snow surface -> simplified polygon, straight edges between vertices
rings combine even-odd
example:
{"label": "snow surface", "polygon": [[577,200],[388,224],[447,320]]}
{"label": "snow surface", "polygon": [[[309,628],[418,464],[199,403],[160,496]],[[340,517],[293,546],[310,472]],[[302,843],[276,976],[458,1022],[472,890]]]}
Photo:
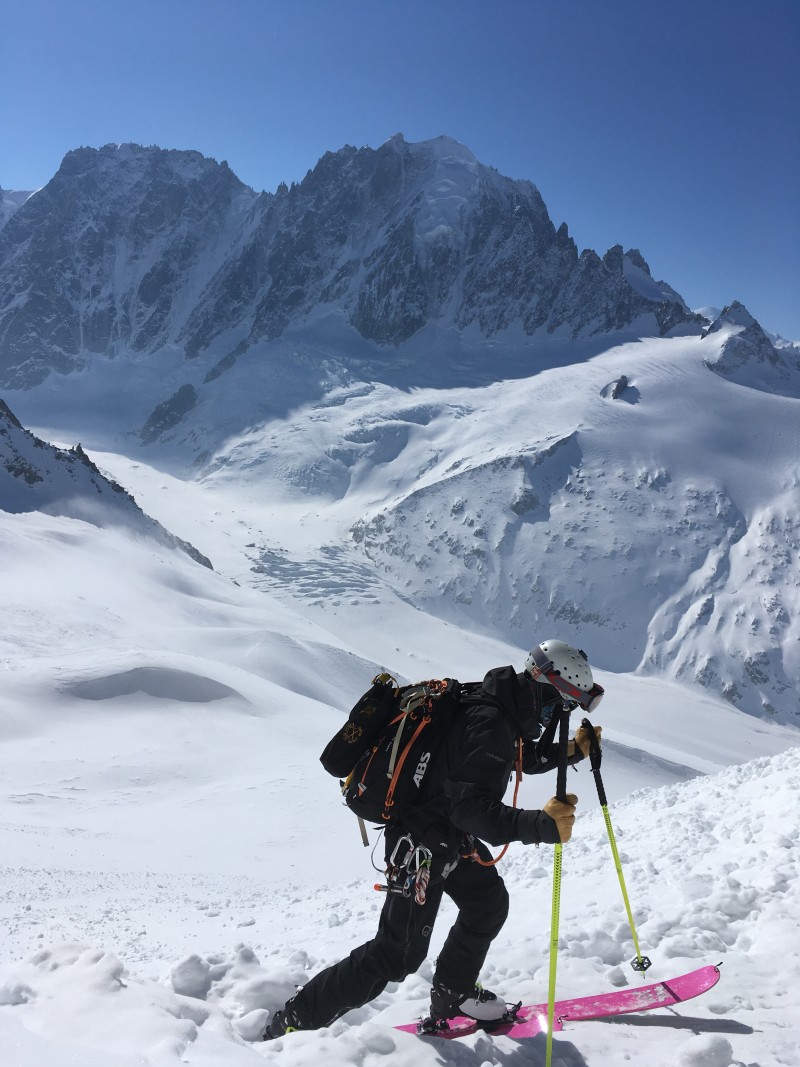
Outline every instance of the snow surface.
{"label": "snow surface", "polygon": [[[522,646],[534,628],[586,646],[596,664],[613,671],[655,673],[702,685],[752,713],[798,722],[796,691],[800,667],[799,372],[788,396],[725,379],[708,368],[722,351],[728,333],[723,329],[704,338],[658,338],[629,342],[564,367],[573,344],[542,349],[539,373],[475,387],[411,388],[401,367],[383,377],[372,363],[360,379],[332,369],[323,395],[308,348],[281,342],[262,359],[242,360],[226,375],[224,397],[205,396],[168,439],[135,453],[100,424],[81,437],[95,459],[168,529],[193,544],[229,577],[257,584],[330,615],[395,590],[433,614]],[[12,405],[19,416],[38,403],[46,438],[60,434],[59,405],[73,418],[98,400],[106,366],[87,381],[45,385],[35,401],[15,395]],[[118,422],[126,419],[125,404],[152,410],[153,386],[126,366],[123,375],[136,399],[120,388],[119,409],[107,408]],[[199,476],[209,505],[198,509],[189,500]],[[497,347],[498,374],[510,359],[511,342]],[[747,374],[764,379],[766,370],[755,358]],[[628,384],[616,401],[610,394],[624,375]],[[167,467],[182,477],[149,473]]]}
{"label": "snow surface", "polygon": [[[37,484],[48,507],[18,509],[20,486],[0,483],[0,930],[0,1067],[237,1067],[253,1063],[483,1067],[544,1063],[544,1041],[486,1037],[435,1045],[391,1029],[423,1010],[435,957],[455,912],[444,904],[426,965],[329,1029],[265,1044],[258,1039],[268,1017],[307,977],[372,935],[381,903],[371,859],[317,754],[379,668],[408,681],[445,675],[472,680],[494,665],[522,663],[530,637],[567,636],[586,646],[608,695],[594,720],[604,726],[603,774],[642,949],[654,962],[644,981],[665,980],[703,964],[723,962],[721,984],[696,1003],[635,1018],[574,1024],[554,1039],[555,1063],[568,1067],[765,1067],[798,1065],[800,938],[797,934],[800,760],[795,693],[800,672],[797,498],[800,446],[797,399],[723,379],[706,365],[726,340],[722,330],[705,338],[658,338],[599,349],[549,342],[532,353],[507,336],[493,343],[495,382],[464,388],[458,360],[472,373],[487,354],[460,338],[442,381],[410,386],[427,342],[421,335],[389,369],[363,345],[358,376],[295,337],[241,360],[166,439],[142,448],[131,434],[187,373],[181,352],[164,359],[159,377],[128,354],[6,400],[27,426],[62,449],[81,441],[98,467],[131,492],[145,512],[214,561],[210,572],[141,525],[113,522],[93,481],[64,483],[81,507],[50,506],[66,495],[52,479]],[[591,775],[585,765],[569,777],[581,800],[574,837],[565,850],[558,993],[566,998],[635,983],[632,940]],[[515,1000],[543,1001],[547,988],[552,852],[513,844],[503,867],[513,911],[487,959],[484,983]],[[741,710],[693,682],[711,663],[740,665],[757,644],[769,656],[786,723]],[[538,808],[555,789],[552,779],[529,777],[520,802]],[[566,605],[604,605],[612,622],[571,617]],[[445,183],[456,148],[445,139],[439,145],[445,199],[459,192]],[[484,546],[482,569],[465,565],[475,544]]]}
{"label": "snow surface", "polygon": [[[240,502],[207,484],[183,481],[117,456],[114,473],[135,475],[137,498],[163,521],[183,515],[223,573],[214,573],[152,539],[62,516],[0,513],[2,716],[0,720],[0,1047],[3,1067],[238,1067],[256,1063],[481,1067],[544,1062],[544,1042],[476,1036],[451,1045],[432,1044],[391,1029],[423,1010],[435,956],[454,914],[444,905],[428,961],[418,973],[327,1029],[265,1044],[257,1040],[268,1017],[306,977],[372,935],[382,898],[371,889],[377,878],[353,821],[316,759],[322,745],[378,666],[410,679],[449,673],[466,679],[504,662],[519,662],[523,650],[429,616],[373,577],[363,593],[337,596],[333,562],[319,602],[244,585],[250,562],[241,544],[278,511]],[[554,1041],[556,1064],[687,1066],[797,1064],[794,1036],[800,1013],[786,994],[800,979],[797,931],[800,759],[796,731],[741,714],[722,701],[669,681],[599,671],[609,694],[598,718],[606,733],[604,776],[642,948],[655,962],[646,980],[665,979],[704,963],[723,961],[723,979],[713,994],[685,1007],[619,1023],[576,1023]],[[582,767],[570,779],[582,812],[565,857],[559,972],[560,996],[598,992],[638,980],[626,963],[634,951],[590,773]],[[512,997],[538,1001],[547,995],[551,850],[513,846],[502,868],[512,895],[512,913],[487,962],[484,983]],[[294,510],[273,533],[312,547],[320,530]],[[521,802],[537,807],[552,793],[553,782],[528,777]],[[93,455],[102,467],[114,457]]]}

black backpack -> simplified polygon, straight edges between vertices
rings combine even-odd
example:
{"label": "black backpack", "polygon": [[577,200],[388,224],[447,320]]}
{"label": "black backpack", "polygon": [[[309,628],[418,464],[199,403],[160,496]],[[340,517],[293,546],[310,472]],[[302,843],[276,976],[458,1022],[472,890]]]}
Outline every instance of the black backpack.
{"label": "black backpack", "polygon": [[400,688],[393,676],[382,674],[373,679],[372,687],[361,697],[351,711],[347,721],[327,745],[320,758],[326,770],[340,779],[345,803],[360,818],[368,822],[382,824],[424,798],[426,778],[432,760],[457,712],[462,692],[480,684],[474,682],[467,687],[452,679],[432,680]]}

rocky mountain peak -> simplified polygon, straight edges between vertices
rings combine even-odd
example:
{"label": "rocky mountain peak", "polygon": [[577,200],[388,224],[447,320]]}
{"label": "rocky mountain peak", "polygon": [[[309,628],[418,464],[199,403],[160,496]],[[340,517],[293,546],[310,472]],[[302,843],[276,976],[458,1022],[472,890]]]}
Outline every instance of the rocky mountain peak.
{"label": "rocky mountain peak", "polygon": [[615,273],[621,274],[623,269],[624,254],[623,249],[621,244],[617,244],[608,250],[604,256],[602,262],[609,270]]}
{"label": "rocky mountain peak", "polygon": [[792,346],[777,348],[758,322],[740,301],[735,301],[724,308],[703,333],[703,338],[721,332],[728,335],[716,358],[707,360],[706,365],[715,372],[728,379],[749,387],[791,396],[800,396],[800,351]]}
{"label": "rocky mountain peak", "polygon": [[650,267],[638,249],[629,249],[625,254],[625,258],[632,264],[649,275],[651,274]]}
{"label": "rocky mountain peak", "polygon": [[86,367],[93,356],[113,357],[124,352],[154,352],[169,344],[185,319],[202,289],[228,253],[227,233],[256,196],[226,166],[197,154],[130,145],[108,145],[100,149],[81,148],[67,154],[53,179],[21,207],[0,234],[0,290],[8,295],[0,307],[0,378],[8,387],[31,388],[55,371],[66,373]]}
{"label": "rocky mountain peak", "polygon": [[757,321],[740,301],[736,300],[729,305],[723,308],[715,320],[708,328],[707,333],[713,333],[727,326],[741,327],[747,329],[758,325]]}
{"label": "rocky mountain peak", "polygon": [[556,231],[537,188],[530,182],[513,180],[478,162],[470,150],[447,135],[415,144],[398,134],[376,149],[347,146],[325,154],[301,182],[273,194],[258,195],[239,181],[228,166],[198,154],[129,144],[77,149],[68,153],[53,180],[14,215],[14,225],[0,232],[0,291],[8,294],[0,308],[0,385],[33,388],[54,371],[68,373],[122,353],[161,360],[166,352],[182,351],[187,359],[202,357],[214,382],[243,352],[293,332],[312,329],[316,347],[329,343],[318,324],[323,311],[381,349],[401,347],[423,329],[474,331],[487,340],[512,329],[531,341],[557,332],[574,338],[630,328],[661,334],[693,319],[677,292],[651,279],[644,260],[614,247],[602,259],[589,252],[580,257],[565,225]]}

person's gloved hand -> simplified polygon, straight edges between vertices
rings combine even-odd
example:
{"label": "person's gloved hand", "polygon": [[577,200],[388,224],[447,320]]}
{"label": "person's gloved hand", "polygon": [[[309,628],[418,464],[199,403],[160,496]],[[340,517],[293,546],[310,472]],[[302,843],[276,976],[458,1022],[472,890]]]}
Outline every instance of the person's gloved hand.
{"label": "person's gloved hand", "polygon": [[552,797],[543,807],[542,813],[550,818],[555,824],[558,834],[558,841],[565,842],[570,839],[575,819],[575,813],[578,797],[574,794],[567,794],[563,802],[556,797]]}
{"label": "person's gloved hand", "polygon": [[575,817],[575,808],[578,798],[573,794],[568,794],[563,802],[554,797],[547,802],[541,811],[529,810],[520,810],[518,826],[519,840],[524,844],[538,844],[542,843],[553,844],[568,841],[571,835]]}
{"label": "person's gloved hand", "polygon": [[[578,729],[573,739],[568,742],[567,749],[567,754],[568,758],[574,757],[577,749],[581,754],[581,758],[587,758],[590,753],[590,731],[582,725]],[[594,732],[599,743],[601,743],[602,726],[594,727]]]}

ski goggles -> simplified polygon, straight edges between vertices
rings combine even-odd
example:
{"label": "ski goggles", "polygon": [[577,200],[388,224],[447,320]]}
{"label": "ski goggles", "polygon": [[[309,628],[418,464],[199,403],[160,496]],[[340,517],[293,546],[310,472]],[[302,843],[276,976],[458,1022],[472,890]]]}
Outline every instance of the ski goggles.
{"label": "ski goggles", "polygon": [[574,685],[557,672],[552,661],[538,645],[529,655],[534,664],[529,668],[529,672],[534,681],[543,678],[569,700],[575,701],[585,712],[590,712],[596,709],[602,700],[605,691],[598,683],[594,683],[588,691]]}

